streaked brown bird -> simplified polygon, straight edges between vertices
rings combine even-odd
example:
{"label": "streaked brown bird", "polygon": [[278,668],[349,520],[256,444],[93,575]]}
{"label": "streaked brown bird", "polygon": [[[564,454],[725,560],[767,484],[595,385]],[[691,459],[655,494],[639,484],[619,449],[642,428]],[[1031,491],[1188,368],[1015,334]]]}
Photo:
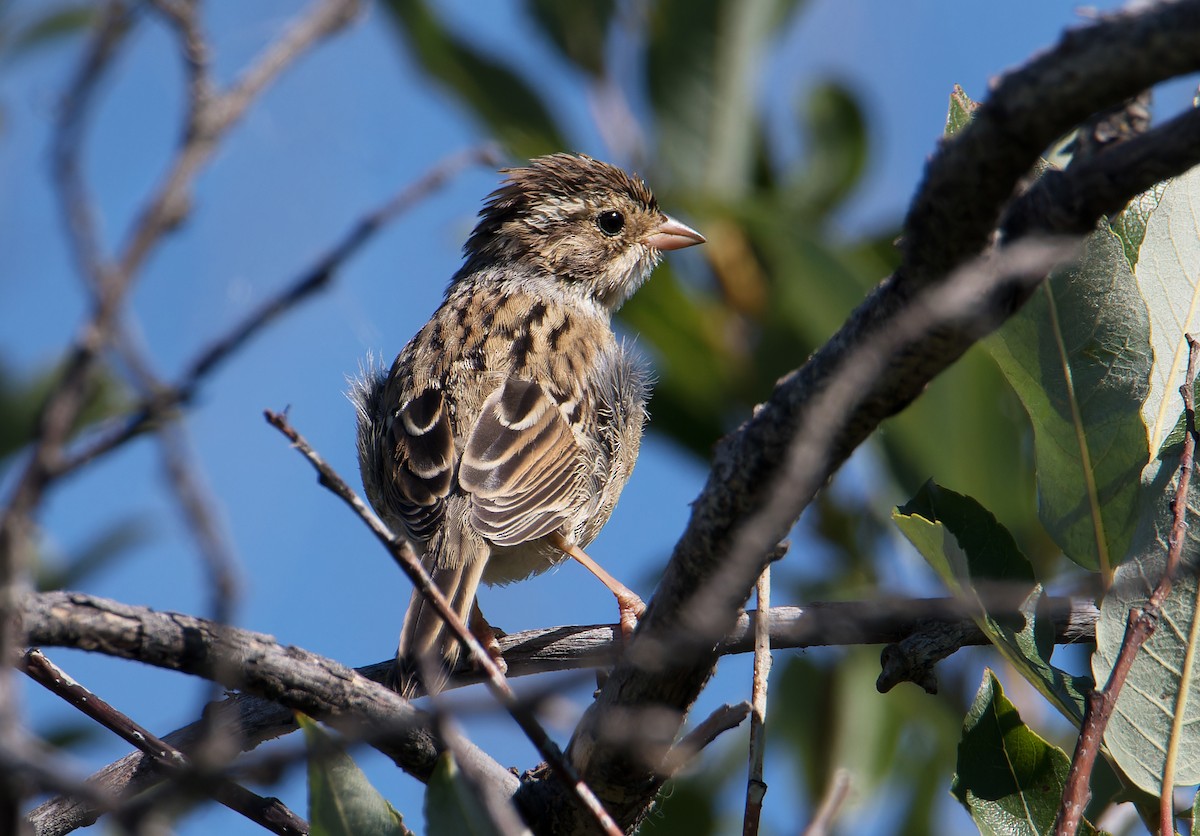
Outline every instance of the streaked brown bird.
{"label": "streaked brown bird", "polygon": [[[664,252],[705,242],[699,233],[662,212],[644,181],[585,155],[554,154],[505,172],[508,178],[488,199],[464,248],[465,263],[453,277],[439,309],[396,358],[389,372],[370,371],[354,386],[360,466],[367,496],[386,523],[413,541],[436,584],[459,614],[498,656],[497,646],[475,600],[479,583],[505,584],[542,572],[569,555],[591,570],[617,597],[623,632],[630,633],[645,605],[583,552],[610,517],[637,457],[646,414],[649,381],[643,365],[613,334],[610,315],[644,282]],[[407,696],[418,691],[422,667],[443,674],[455,663],[461,646],[431,605],[414,589],[401,630],[393,687]]]}

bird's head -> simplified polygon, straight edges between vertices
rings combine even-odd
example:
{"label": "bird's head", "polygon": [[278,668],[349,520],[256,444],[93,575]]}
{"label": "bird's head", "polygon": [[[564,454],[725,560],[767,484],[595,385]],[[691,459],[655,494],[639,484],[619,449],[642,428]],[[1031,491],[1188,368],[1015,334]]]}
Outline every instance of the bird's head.
{"label": "bird's head", "polygon": [[557,154],[533,159],[527,167],[507,169],[505,183],[490,196],[464,249],[467,262],[460,276],[488,268],[525,267],[519,273],[559,282],[571,295],[580,295],[610,311],[617,309],[645,280],[664,252],[705,242],[704,236],[662,212],[645,182],[616,167],[583,155]]}

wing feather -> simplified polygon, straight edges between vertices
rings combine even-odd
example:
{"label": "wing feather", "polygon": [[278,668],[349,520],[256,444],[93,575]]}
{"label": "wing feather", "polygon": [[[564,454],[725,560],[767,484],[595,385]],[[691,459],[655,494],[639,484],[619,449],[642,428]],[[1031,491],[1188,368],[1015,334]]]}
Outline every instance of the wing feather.
{"label": "wing feather", "polygon": [[482,535],[497,545],[510,546],[543,537],[569,521],[579,498],[583,473],[580,451],[571,428],[558,406],[536,382],[510,378],[487,398],[467,440],[459,469],[459,484],[472,495],[472,526]]}
{"label": "wing feather", "polygon": [[455,445],[442,393],[435,389],[427,389],[402,407],[391,422],[390,431],[396,453],[393,480],[398,493],[396,507],[411,536],[420,540],[428,540],[445,515],[445,499],[452,485]]}

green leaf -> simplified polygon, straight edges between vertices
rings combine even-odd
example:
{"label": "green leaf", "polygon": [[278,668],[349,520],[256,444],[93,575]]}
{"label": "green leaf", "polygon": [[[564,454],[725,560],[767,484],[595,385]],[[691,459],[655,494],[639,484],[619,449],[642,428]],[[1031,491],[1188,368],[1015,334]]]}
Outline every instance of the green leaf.
{"label": "green leaf", "polygon": [[736,382],[745,380],[751,373],[743,359],[729,348],[725,341],[734,320],[733,313],[716,299],[684,287],[669,262],[658,267],[653,277],[621,310],[620,319],[653,350],[653,366],[659,376],[649,408],[653,417],[653,430],[665,433],[701,456],[707,456],[717,438],[728,430],[727,420],[739,404],[729,398],[730,391],[737,391]]}
{"label": "green leaf", "polygon": [[1157,454],[1181,411],[1176,389],[1182,384],[1188,355],[1184,333],[1200,329],[1200,280],[1195,269],[1200,259],[1200,167],[1168,183],[1146,225],[1135,272],[1138,286],[1148,308],[1153,357],[1149,391],[1142,412],[1149,435],[1149,449]]}
{"label": "green leaf", "polygon": [[614,0],[589,0],[585,2],[562,2],[558,0],[527,0],[526,5],[531,16],[566,58],[594,76],[601,76],[604,71],[604,56],[608,30],[616,7]]}
{"label": "green leaf", "polygon": [[427,836],[501,836],[501,831],[496,827],[479,797],[477,790],[466,781],[451,754],[447,752],[440,756],[426,788],[424,812]]}
{"label": "green leaf", "polygon": [[955,83],[950,99],[944,135],[948,137],[955,135],[971,121],[974,111],[978,106],[965,92],[960,85]]}
{"label": "green leaf", "polygon": [[404,825],[402,817],[370,783],[360,769],[346,753],[339,750],[333,740],[313,720],[297,712],[297,720],[305,735],[310,754],[308,768],[309,816],[313,836],[356,836],[368,833],[383,836],[413,836]]}
{"label": "green leaf", "polygon": [[[898,508],[892,517],[950,587],[959,592],[966,592],[981,582],[1021,584],[1022,589],[1032,588],[1035,580],[1033,569],[1009,533],[994,516],[973,499],[940,486],[931,480],[906,504]],[[946,532],[953,536],[954,543],[947,541]]]}
{"label": "green leaf", "polygon": [[1136,268],[1139,252],[1143,244],[1147,225],[1151,216],[1156,210],[1160,203],[1167,187],[1167,183],[1159,183],[1131,200],[1126,208],[1112,218],[1110,222],[1113,231],[1121,241],[1126,257],[1132,268]]}
{"label": "green leaf", "polygon": [[540,96],[508,66],[481,53],[445,29],[426,3],[419,0],[388,0],[383,5],[407,45],[409,53],[428,75],[439,80],[515,155],[528,158],[570,148]]}
{"label": "green leaf", "polygon": [[[1159,795],[1168,750],[1175,752],[1175,787],[1200,784],[1200,681],[1197,634],[1197,597],[1200,593],[1197,577],[1200,566],[1200,482],[1194,475],[1187,500],[1187,530],[1182,561],[1169,596],[1163,603],[1157,627],[1134,660],[1105,733],[1105,743],[1121,770],[1134,784],[1151,794]],[[1177,483],[1177,476],[1166,483],[1157,501],[1154,519],[1139,529],[1130,560],[1118,568],[1112,587],[1101,605],[1097,633],[1097,648],[1092,661],[1096,682],[1105,682],[1110,675],[1124,637],[1129,609],[1146,605],[1164,570],[1168,537],[1173,521],[1170,508]],[[1177,458],[1163,467],[1178,467]],[[1185,669],[1193,672],[1185,679]]]}
{"label": "green leaf", "polygon": [[[1066,717],[1077,725],[1082,722],[1084,694],[1093,684],[1085,678],[1072,676],[1050,664],[1054,641],[1051,619],[1040,616],[1038,610],[1043,601],[1041,586],[1035,586],[1032,568],[1009,533],[989,512],[973,500],[930,482],[908,503],[892,513],[895,523],[955,593],[981,603],[975,621],[1003,656]],[[1016,624],[994,617],[979,600],[975,590],[1000,592],[1008,601],[1019,595],[1021,619]]]}
{"label": "green leaf", "polygon": [[1017,314],[983,343],[1021,400],[1033,428],[1040,518],[1062,551],[1079,565],[1111,575],[1111,568],[1125,556],[1137,519],[1141,471],[1149,459],[1146,431],[1140,412],[1150,386],[1149,318],[1119,240],[1105,227],[1089,238],[1079,265],[1056,272]]}
{"label": "green leaf", "polygon": [[[958,749],[957,773],[952,784],[952,792],[967,809],[983,836],[1040,836],[1051,831],[1070,766],[1070,759],[1062,750],[1051,745],[1023,723],[1015,707],[1005,697],[999,682],[991,670],[986,670],[982,683],[965,721]],[[1095,834],[1094,828],[1084,820],[1077,831],[1082,834]]]}
{"label": "green leaf", "polygon": [[[62,375],[62,362],[54,368],[38,372],[27,379],[13,374],[0,359],[0,461],[28,444],[35,435],[37,418],[48,396]],[[123,383],[106,368],[101,368],[93,377],[84,408],[72,430],[76,432],[91,424],[112,416],[128,406],[128,397]]]}

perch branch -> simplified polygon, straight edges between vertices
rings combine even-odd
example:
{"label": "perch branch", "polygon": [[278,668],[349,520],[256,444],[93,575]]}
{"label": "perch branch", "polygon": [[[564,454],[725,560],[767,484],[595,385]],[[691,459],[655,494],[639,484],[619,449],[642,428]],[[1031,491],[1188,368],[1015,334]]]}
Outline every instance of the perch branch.
{"label": "perch branch", "polygon": [[[78,647],[178,670],[183,662],[173,656],[193,653],[191,645],[162,634],[162,627],[185,632],[203,656],[218,652],[211,641],[221,628],[203,620],[136,607],[79,594],[52,592],[29,597],[24,622],[29,644]],[[915,631],[927,632],[941,626],[968,646],[988,643],[972,619],[972,608],[954,599],[881,600],[877,601],[816,603],[802,607],[771,607],[771,646],[778,649],[820,646],[898,642]],[[498,639],[512,677],[608,665],[616,658],[621,638],[616,624],[543,628],[507,635]],[[245,750],[296,729],[293,713],[285,704],[245,691],[209,707],[210,722],[219,722]],[[141,753],[133,753],[99,771],[88,781],[111,796],[123,798],[142,793],[168,777]],[[40,835],[59,836],[93,823],[104,808],[84,797],[70,796],[49,800],[29,814]],[[1045,603],[1059,644],[1092,641],[1098,612],[1092,601],[1052,598]],[[722,655],[751,652],[757,628],[757,613],[743,613],[719,647]],[[424,780],[439,752],[428,735],[399,756],[410,758],[406,771]],[[669,762],[671,774],[697,752],[684,744],[706,742],[705,721],[675,746]],[[208,723],[202,721],[165,735],[164,740],[185,753],[197,745]],[[306,669],[280,669],[282,691],[302,690],[311,686]],[[388,659],[357,669],[363,677],[381,683],[394,660]],[[479,681],[480,673],[462,668],[447,687],[457,687]],[[127,631],[151,637],[145,645],[122,643],[127,618]],[[1000,618],[1020,618],[1020,611],[988,606]],[[750,709],[746,704],[740,717],[737,709],[722,715],[735,725]],[[113,609],[121,613],[120,622],[96,616]]]}

